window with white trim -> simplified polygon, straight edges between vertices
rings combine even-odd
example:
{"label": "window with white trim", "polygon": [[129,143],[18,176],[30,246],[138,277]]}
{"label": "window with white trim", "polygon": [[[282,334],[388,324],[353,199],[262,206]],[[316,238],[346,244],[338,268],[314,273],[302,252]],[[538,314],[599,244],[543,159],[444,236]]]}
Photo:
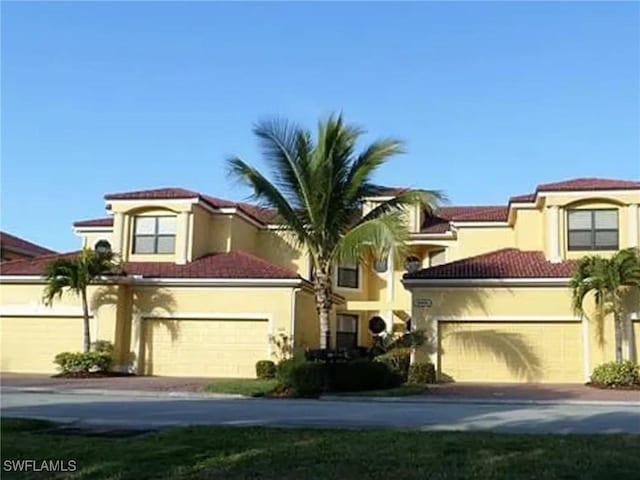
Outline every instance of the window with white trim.
{"label": "window with white trim", "polygon": [[568,248],[571,251],[582,250],[617,250],[619,244],[618,209],[574,209],[567,212],[568,218]]}
{"label": "window with white trim", "polygon": [[176,220],[176,216],[136,216],[134,220],[133,254],[172,254],[175,252]]}
{"label": "window with white trim", "polygon": [[359,288],[359,270],[357,262],[342,262],[337,269],[337,286],[344,288],[351,288],[355,289]]}
{"label": "window with white trim", "polygon": [[337,314],[336,319],[337,324],[336,327],[336,349],[346,349],[348,350],[357,347],[358,341],[358,322],[359,318],[358,315],[346,314]]}

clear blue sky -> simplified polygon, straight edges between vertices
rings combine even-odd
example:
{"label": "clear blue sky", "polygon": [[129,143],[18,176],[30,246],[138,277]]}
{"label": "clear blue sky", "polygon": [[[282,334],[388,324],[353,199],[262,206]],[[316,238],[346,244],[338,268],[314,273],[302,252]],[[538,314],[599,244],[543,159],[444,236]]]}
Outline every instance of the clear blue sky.
{"label": "clear blue sky", "polygon": [[104,193],[165,186],[182,186],[233,199],[244,199],[248,193],[227,182],[224,159],[234,153],[262,167],[251,131],[253,122],[267,116],[284,116],[314,128],[318,117],[338,110],[370,131],[365,140],[390,134],[407,140],[408,152],[381,170],[380,183],[445,189],[454,204],[505,203],[509,195],[527,193],[538,183],[582,176],[640,178],[640,4],[604,2],[339,4],[299,3],[60,3],[2,3],[2,229],[63,251],[77,248],[80,240],[70,232],[73,220],[104,216]]}

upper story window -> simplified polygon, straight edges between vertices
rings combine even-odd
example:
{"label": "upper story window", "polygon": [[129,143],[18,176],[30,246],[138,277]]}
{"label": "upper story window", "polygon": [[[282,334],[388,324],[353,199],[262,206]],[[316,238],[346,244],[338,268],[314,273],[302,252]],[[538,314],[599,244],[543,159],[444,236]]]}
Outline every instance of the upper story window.
{"label": "upper story window", "polygon": [[610,209],[578,210],[568,210],[568,250],[618,250],[618,213],[617,209]]}
{"label": "upper story window", "polygon": [[175,250],[176,220],[176,216],[136,216],[134,222],[133,254],[173,254]]}
{"label": "upper story window", "polygon": [[405,270],[410,273],[420,270],[422,267],[422,261],[419,257],[415,256],[410,256],[405,259]]}
{"label": "upper story window", "polygon": [[337,273],[337,287],[352,288],[357,289],[359,286],[359,270],[357,262],[344,262],[338,266]]}
{"label": "upper story window", "polygon": [[111,251],[111,244],[106,240],[102,239],[95,243],[94,249],[95,251],[105,253]]}

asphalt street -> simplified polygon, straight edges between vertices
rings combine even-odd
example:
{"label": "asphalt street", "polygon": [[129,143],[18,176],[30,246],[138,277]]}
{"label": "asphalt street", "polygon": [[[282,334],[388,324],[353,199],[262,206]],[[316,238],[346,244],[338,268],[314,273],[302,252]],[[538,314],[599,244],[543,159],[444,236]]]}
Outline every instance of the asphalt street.
{"label": "asphalt street", "polygon": [[127,395],[83,395],[56,393],[2,392],[1,403],[1,416],[42,418],[81,425],[110,426],[117,428],[159,428],[186,425],[273,426],[281,427],[402,428],[436,431],[474,431],[481,430],[520,433],[640,433],[640,403],[579,405],[571,404],[482,403],[432,402],[406,402],[342,401],[287,399],[189,399]]}

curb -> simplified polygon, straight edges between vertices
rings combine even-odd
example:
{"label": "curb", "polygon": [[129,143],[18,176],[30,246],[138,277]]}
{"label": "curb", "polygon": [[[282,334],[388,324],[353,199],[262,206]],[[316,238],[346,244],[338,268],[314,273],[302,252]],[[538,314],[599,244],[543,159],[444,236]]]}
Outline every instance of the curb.
{"label": "curb", "polygon": [[362,402],[424,404],[465,404],[488,405],[564,405],[587,406],[635,406],[640,407],[640,401],[627,401],[585,400],[535,400],[517,399],[507,400],[503,399],[463,398],[439,397],[424,397],[420,398],[410,397],[378,397],[356,396],[336,396],[329,395],[318,398],[323,401],[344,402]]}
{"label": "curb", "polygon": [[86,395],[123,396],[129,396],[159,398],[190,399],[207,399],[211,400],[220,399],[243,399],[252,398],[237,394],[206,393],[204,392],[182,392],[178,391],[174,392],[141,390],[135,390],[83,389],[67,389],[40,387],[19,387],[1,386],[0,393],[29,393],[52,394]]}

